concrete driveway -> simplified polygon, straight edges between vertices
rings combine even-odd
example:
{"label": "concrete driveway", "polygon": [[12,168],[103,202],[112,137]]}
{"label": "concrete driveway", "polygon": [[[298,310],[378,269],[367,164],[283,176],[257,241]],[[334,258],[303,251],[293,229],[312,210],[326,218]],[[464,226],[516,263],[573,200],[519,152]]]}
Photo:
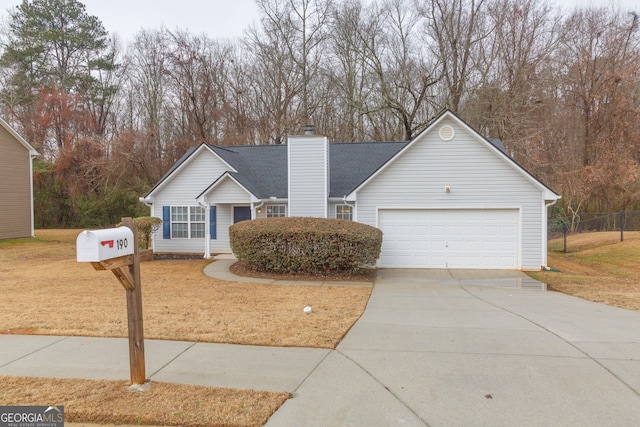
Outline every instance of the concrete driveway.
{"label": "concrete driveway", "polygon": [[540,290],[540,286],[520,272],[505,272],[433,270],[381,270],[366,311],[334,352],[329,353],[295,391],[294,396],[269,419],[268,426],[599,426],[605,425],[630,426],[640,425],[640,313],[590,302],[558,293]]}
{"label": "concrete driveway", "polygon": [[[262,347],[225,344],[146,340],[147,377],[155,381],[291,392],[293,396],[268,420],[268,427],[418,426],[640,426],[640,312],[623,310],[540,289],[542,285],[518,271],[436,270],[380,270],[367,309],[336,350],[305,348]],[[128,379],[128,340],[117,338],[0,335],[0,374],[71,378]]]}

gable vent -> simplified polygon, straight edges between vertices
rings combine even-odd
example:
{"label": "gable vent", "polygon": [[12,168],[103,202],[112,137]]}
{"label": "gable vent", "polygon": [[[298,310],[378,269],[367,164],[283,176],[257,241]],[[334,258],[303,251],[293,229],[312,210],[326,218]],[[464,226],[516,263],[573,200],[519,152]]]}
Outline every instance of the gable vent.
{"label": "gable vent", "polygon": [[455,135],[455,132],[452,126],[448,125],[443,125],[439,130],[439,135],[440,139],[444,141],[448,141],[452,140]]}

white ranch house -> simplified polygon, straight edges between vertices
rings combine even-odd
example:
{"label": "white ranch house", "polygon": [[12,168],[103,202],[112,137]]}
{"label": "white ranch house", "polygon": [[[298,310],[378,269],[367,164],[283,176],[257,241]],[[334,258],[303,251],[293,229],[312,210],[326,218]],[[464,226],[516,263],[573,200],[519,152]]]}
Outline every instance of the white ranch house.
{"label": "white ranch house", "polygon": [[499,143],[487,140],[454,114],[447,111],[434,120],[425,131],[409,142],[330,143],[326,137],[315,135],[291,136],[286,145],[220,147],[205,143],[189,150],[141,200],[150,206],[152,216],[163,218],[163,228],[154,235],[154,252],[214,254],[230,252],[228,228],[235,222],[263,217],[300,216],[349,219],[377,227],[383,231],[383,244],[378,266],[384,268],[453,268],[538,270],[547,263],[547,209],[561,197],[530,174],[506,154]]}

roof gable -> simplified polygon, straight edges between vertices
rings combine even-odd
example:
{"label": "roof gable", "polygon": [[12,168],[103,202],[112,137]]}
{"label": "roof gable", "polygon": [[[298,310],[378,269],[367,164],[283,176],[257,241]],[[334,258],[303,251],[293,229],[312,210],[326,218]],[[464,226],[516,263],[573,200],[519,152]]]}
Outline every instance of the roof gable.
{"label": "roof gable", "polygon": [[40,154],[37,151],[5,121],[0,117],[0,125],[16,139],[24,148],[28,150],[31,156],[36,156]]}
{"label": "roof gable", "polygon": [[212,192],[223,185],[228,181],[232,182],[236,185],[249,196],[257,202],[257,198],[240,182],[236,179],[237,173],[231,172],[225,172],[219,177],[208,187],[199,195],[196,198],[196,200],[204,202],[204,199]]}
{"label": "roof gable", "polygon": [[497,144],[485,138],[476,131],[460,118],[449,110],[447,110],[435,118],[432,122],[426,129],[408,143],[387,162],[364,181],[348,195],[348,200],[354,200],[356,192],[366,185],[386,168],[397,160],[401,156],[421,141],[426,134],[434,132],[437,126],[447,119],[453,120],[477,141],[488,149],[494,152],[503,161],[522,176],[543,192],[545,200],[556,200],[561,197],[527,171],[513,159],[501,148],[502,144]]}
{"label": "roof gable", "polygon": [[215,152],[211,148],[208,144],[203,143],[198,146],[189,148],[181,158],[172,165],[172,166],[141,200],[147,200],[155,193],[170,181],[173,177],[179,173],[179,171],[187,167],[198,155],[200,153],[204,151],[208,151],[221,161],[230,171],[235,171],[235,169]]}

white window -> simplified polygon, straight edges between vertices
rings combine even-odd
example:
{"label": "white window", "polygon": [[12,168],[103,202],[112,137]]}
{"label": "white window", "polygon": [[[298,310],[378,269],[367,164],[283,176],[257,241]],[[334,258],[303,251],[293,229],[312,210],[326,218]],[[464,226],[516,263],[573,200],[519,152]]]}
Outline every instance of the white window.
{"label": "white window", "polygon": [[337,205],[336,208],[336,218],[339,219],[349,220],[353,220],[353,207],[348,205]]}
{"label": "white window", "polygon": [[200,206],[171,206],[171,238],[205,238],[205,209]]}
{"label": "white window", "polygon": [[266,209],[267,217],[267,218],[280,217],[285,217],[286,215],[286,206],[284,205],[267,205]]}

